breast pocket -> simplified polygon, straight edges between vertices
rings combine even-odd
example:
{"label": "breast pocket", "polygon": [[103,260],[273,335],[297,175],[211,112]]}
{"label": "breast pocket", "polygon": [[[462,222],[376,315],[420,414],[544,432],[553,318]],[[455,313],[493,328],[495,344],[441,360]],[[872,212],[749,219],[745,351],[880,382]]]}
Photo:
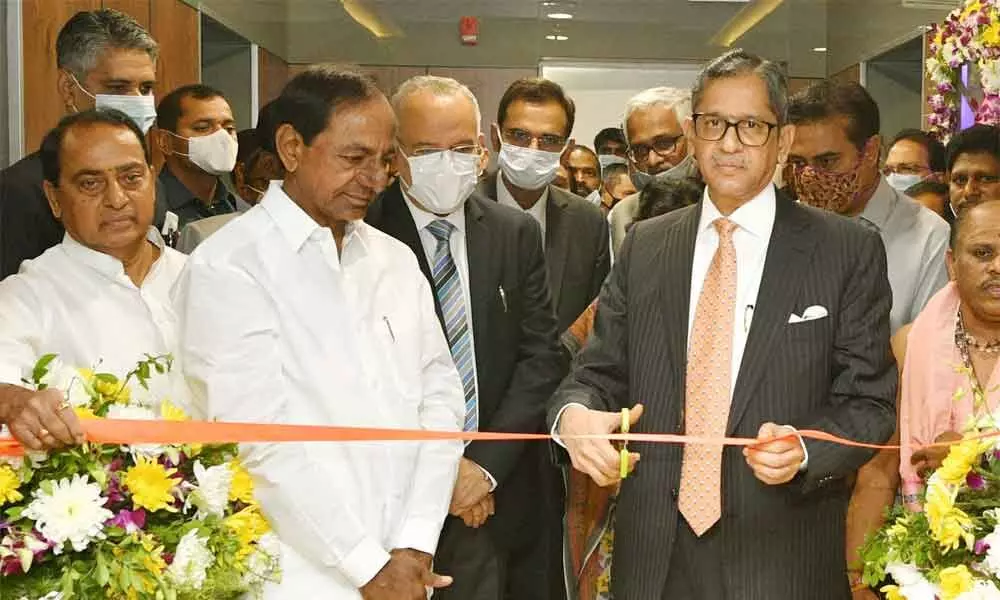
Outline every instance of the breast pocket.
{"label": "breast pocket", "polygon": [[822,318],[796,323],[787,323],[785,327],[787,332],[786,336],[793,342],[802,344],[811,343],[820,343],[829,344],[832,340],[832,318],[828,316]]}

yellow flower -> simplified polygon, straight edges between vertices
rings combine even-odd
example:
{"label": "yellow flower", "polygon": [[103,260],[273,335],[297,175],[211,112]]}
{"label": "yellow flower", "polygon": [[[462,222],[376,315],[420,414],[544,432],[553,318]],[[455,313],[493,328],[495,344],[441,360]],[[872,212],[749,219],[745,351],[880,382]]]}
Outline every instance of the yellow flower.
{"label": "yellow flower", "polygon": [[962,594],[972,589],[973,579],[972,574],[965,565],[960,565],[955,567],[950,567],[942,570],[940,574],[941,600],[953,600]]}
{"label": "yellow flower", "polygon": [[162,544],[158,546],[152,536],[146,535],[141,536],[141,544],[146,553],[143,559],[143,564],[146,569],[157,576],[161,575],[167,568],[165,561],[162,557],[163,548]]}
{"label": "yellow flower", "polygon": [[954,507],[954,500],[957,489],[943,484],[937,481],[932,481],[927,492],[925,504],[925,511],[932,536],[946,552],[957,547],[964,541],[967,548],[971,549],[974,545],[973,525],[969,516],[961,510]]}
{"label": "yellow flower", "polygon": [[189,420],[189,417],[184,410],[174,404],[168,399],[164,399],[160,406],[161,418],[168,421],[185,421]]}
{"label": "yellow flower", "polygon": [[973,14],[979,11],[982,7],[982,6],[979,0],[976,0],[965,7],[961,14],[961,18],[964,20]]}
{"label": "yellow flower", "polygon": [[248,471],[244,468],[238,459],[229,462],[229,468],[233,473],[229,493],[229,501],[238,501],[249,504],[254,501],[253,494],[254,487],[252,478]]}
{"label": "yellow flower", "polygon": [[76,416],[81,420],[96,419],[100,418],[88,407],[84,407],[76,407],[73,409]]}
{"label": "yellow flower", "polygon": [[0,507],[7,503],[17,502],[23,499],[23,495],[18,490],[21,483],[19,478],[12,467],[8,465],[0,465]]}
{"label": "yellow flower", "polygon": [[904,537],[908,533],[909,519],[905,516],[897,518],[894,524],[889,529],[887,533],[889,537]]}
{"label": "yellow flower", "polygon": [[985,29],[981,35],[981,38],[984,45],[989,46],[1000,46],[1000,22],[995,22]]}
{"label": "yellow flower", "polygon": [[224,519],[223,524],[235,534],[240,544],[240,548],[236,555],[237,563],[242,565],[245,560],[253,551],[253,545],[266,533],[270,532],[270,526],[259,510],[258,505],[253,504]]}
{"label": "yellow flower", "polygon": [[936,472],[937,476],[945,482],[951,484],[959,484],[964,482],[968,473],[974,464],[978,463],[981,455],[985,448],[984,439],[969,439],[957,444],[952,445],[948,454]]}
{"label": "yellow flower", "polygon": [[127,471],[124,478],[125,487],[131,492],[134,505],[154,512],[165,509],[169,512],[177,512],[171,505],[174,499],[171,492],[181,479],[171,477],[177,473],[176,469],[168,469],[148,458],[140,457],[136,465]]}
{"label": "yellow flower", "polygon": [[899,587],[895,585],[886,585],[879,589],[886,596],[886,600],[906,600],[905,596],[903,596],[901,592]]}

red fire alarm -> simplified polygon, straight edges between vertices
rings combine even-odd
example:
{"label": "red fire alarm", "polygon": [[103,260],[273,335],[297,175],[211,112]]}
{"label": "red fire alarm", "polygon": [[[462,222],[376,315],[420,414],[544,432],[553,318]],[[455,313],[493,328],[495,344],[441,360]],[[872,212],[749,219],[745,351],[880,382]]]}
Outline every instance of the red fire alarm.
{"label": "red fire alarm", "polygon": [[464,16],[460,18],[459,26],[461,41],[462,45],[468,45],[472,46],[477,45],[479,32],[479,22],[476,17]]}

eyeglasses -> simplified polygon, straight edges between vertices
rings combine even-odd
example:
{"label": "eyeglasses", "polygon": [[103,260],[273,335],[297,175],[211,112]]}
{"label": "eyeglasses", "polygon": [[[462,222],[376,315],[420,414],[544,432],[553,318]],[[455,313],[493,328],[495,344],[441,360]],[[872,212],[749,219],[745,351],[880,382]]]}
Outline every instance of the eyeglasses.
{"label": "eyeglasses", "polygon": [[531,146],[532,141],[537,141],[538,149],[550,152],[561,152],[564,148],[567,141],[567,137],[550,134],[545,134],[536,136],[522,129],[513,128],[502,130],[503,141],[513,145],[526,148]]}
{"label": "eyeglasses", "polygon": [[737,121],[730,121],[719,116],[702,113],[696,113],[692,115],[696,137],[706,141],[718,141],[723,139],[730,128],[735,128],[738,140],[741,144],[751,147],[758,147],[767,144],[771,131],[779,125],[755,119],[745,119]]}
{"label": "eyeglasses", "polygon": [[414,157],[430,156],[441,152],[448,151],[469,155],[480,155],[482,152],[482,147],[474,144],[470,145],[464,144],[446,148],[436,148],[426,147],[418,148],[410,152],[406,152],[400,144],[400,149],[404,151],[404,154]]}
{"label": "eyeglasses", "polygon": [[663,158],[669,158],[671,154],[677,150],[677,144],[685,136],[681,135],[674,136],[666,135],[655,136],[650,144],[638,144],[630,145],[627,152],[629,157],[636,165],[643,166],[648,162],[649,155],[651,151]]}
{"label": "eyeglasses", "polygon": [[889,165],[885,165],[882,170],[883,175],[888,176],[893,173],[916,175],[922,175],[926,173],[930,173],[930,169],[928,167],[921,165],[905,163],[899,163],[901,164]]}

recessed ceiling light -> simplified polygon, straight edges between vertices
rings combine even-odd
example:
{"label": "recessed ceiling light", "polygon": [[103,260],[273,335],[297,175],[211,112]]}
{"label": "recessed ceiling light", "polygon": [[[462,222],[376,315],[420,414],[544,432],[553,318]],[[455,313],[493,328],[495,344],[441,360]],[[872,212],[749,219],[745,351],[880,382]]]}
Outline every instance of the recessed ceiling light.
{"label": "recessed ceiling light", "polygon": [[554,12],[546,14],[548,18],[558,20],[568,20],[573,19],[573,15],[571,13],[561,12]]}
{"label": "recessed ceiling light", "polygon": [[559,35],[551,34],[545,36],[545,39],[551,41],[564,41],[568,40],[568,36],[564,35]]}
{"label": "recessed ceiling light", "polygon": [[814,47],[812,50],[815,52],[827,52],[827,48],[825,47]]}

